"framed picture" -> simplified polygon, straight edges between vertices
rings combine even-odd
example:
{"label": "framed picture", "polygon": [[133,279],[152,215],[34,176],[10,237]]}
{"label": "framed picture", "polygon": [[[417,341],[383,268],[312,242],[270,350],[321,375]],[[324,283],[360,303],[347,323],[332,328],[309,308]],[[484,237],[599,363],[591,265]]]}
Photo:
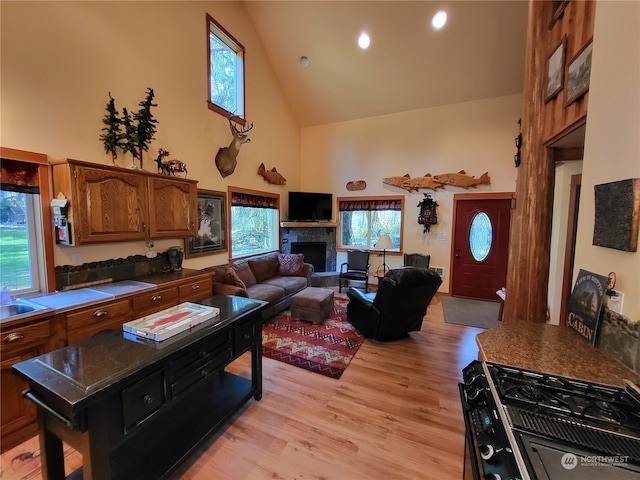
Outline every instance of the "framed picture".
{"label": "framed picture", "polygon": [[185,257],[190,258],[224,252],[227,248],[226,196],[226,192],[221,192],[198,189],[198,236],[185,239]]}
{"label": "framed picture", "polygon": [[568,62],[566,70],[565,87],[566,94],[565,101],[565,106],[569,105],[589,90],[593,42],[590,40],[576,55],[573,59]]}
{"label": "framed picture", "polygon": [[559,45],[554,50],[548,59],[547,66],[547,84],[545,98],[545,102],[549,102],[553,98],[561,91],[564,85],[564,69],[566,45],[566,37],[563,37]]}

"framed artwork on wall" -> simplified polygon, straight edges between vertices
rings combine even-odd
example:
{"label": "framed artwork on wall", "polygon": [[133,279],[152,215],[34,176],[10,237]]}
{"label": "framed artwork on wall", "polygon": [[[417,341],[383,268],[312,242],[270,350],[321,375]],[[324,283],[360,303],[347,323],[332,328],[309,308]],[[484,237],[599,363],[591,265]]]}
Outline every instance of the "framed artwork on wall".
{"label": "framed artwork on wall", "polygon": [[593,42],[590,40],[582,48],[567,64],[566,70],[565,87],[566,94],[565,101],[565,106],[568,106],[588,91],[590,82],[590,78]]}
{"label": "framed artwork on wall", "polygon": [[593,245],[629,252],[637,252],[640,224],[640,178],[632,178],[618,181],[594,185],[595,214],[593,236]]}
{"label": "framed artwork on wall", "polygon": [[564,85],[564,71],[565,61],[566,41],[566,37],[563,37],[559,45],[554,50],[548,59],[547,64],[547,85],[545,95],[545,102],[547,102],[554,98],[562,89]]}
{"label": "framed artwork on wall", "polygon": [[227,250],[226,193],[222,192],[198,189],[198,236],[185,239],[185,257],[189,258],[220,253]]}

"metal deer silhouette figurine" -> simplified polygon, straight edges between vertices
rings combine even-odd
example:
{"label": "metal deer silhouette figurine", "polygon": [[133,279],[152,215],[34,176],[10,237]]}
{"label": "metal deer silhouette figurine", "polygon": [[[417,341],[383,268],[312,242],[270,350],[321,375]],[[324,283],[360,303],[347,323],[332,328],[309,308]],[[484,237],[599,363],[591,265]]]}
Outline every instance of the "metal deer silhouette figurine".
{"label": "metal deer silhouette figurine", "polygon": [[215,158],[216,165],[220,173],[223,178],[232,174],[237,166],[237,156],[241,147],[245,143],[250,142],[250,138],[248,138],[247,134],[253,127],[252,121],[247,128],[242,129],[237,127],[234,118],[240,118],[236,116],[229,116],[229,122],[230,128],[233,138],[229,146],[220,148]]}

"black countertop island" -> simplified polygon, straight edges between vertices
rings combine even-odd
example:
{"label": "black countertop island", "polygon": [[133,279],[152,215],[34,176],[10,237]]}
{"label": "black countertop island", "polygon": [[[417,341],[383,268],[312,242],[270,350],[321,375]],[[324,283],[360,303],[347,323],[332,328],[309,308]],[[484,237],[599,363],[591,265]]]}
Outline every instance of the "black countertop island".
{"label": "black countertop island", "polygon": [[[105,332],[87,340],[14,365],[14,372],[29,385],[27,396],[37,404],[43,479],[65,479],[62,451],[62,440],[83,454],[83,479],[156,479],[165,477],[200,444],[252,397],[259,401],[262,395],[261,313],[267,303],[239,297],[215,296],[199,303],[220,308],[218,316],[161,342],[152,341],[117,331]],[[252,377],[248,379],[225,372],[224,367],[250,349],[251,353]]]}

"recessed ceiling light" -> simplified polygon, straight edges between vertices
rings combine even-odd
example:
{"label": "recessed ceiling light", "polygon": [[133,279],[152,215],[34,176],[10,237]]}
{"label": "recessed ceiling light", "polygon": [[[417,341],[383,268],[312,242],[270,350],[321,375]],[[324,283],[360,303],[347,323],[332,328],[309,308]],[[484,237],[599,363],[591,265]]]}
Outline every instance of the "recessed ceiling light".
{"label": "recessed ceiling light", "polygon": [[370,43],[370,38],[366,33],[362,33],[359,38],[358,40],[358,44],[362,49],[366,49],[369,47]]}
{"label": "recessed ceiling light", "polygon": [[431,22],[434,29],[438,30],[442,28],[446,23],[447,19],[447,15],[446,12],[442,11],[438,11],[433,17]]}
{"label": "recessed ceiling light", "polygon": [[303,68],[305,68],[309,67],[310,63],[310,61],[308,57],[303,55],[304,56],[301,56],[299,60],[300,64]]}

